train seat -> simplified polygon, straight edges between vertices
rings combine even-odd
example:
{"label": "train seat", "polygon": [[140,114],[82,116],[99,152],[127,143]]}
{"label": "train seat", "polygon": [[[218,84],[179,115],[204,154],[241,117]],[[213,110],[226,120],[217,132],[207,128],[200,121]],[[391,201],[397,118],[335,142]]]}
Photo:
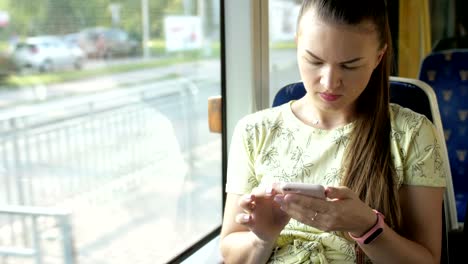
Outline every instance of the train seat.
{"label": "train seat", "polygon": [[437,96],[443,123],[444,131],[451,167],[459,222],[464,222],[468,200],[468,131],[468,49],[456,49],[431,53],[423,60],[418,78],[432,86]]}

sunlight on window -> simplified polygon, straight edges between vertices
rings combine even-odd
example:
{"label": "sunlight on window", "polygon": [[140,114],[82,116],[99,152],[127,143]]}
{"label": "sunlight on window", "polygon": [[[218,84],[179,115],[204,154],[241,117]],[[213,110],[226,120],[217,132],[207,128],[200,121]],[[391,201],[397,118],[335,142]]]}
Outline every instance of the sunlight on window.
{"label": "sunlight on window", "polygon": [[222,193],[221,188],[221,135],[208,132],[206,103],[209,96],[221,93],[219,1],[207,0],[200,1],[124,0],[112,2],[99,0],[85,1],[78,0],[46,1],[7,0],[0,3],[0,189],[0,263],[42,263],[165,263],[182,252],[221,224]]}

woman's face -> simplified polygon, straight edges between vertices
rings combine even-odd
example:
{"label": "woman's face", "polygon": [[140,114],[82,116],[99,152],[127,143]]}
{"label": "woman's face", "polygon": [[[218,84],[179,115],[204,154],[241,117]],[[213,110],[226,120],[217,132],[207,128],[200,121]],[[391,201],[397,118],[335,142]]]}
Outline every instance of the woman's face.
{"label": "woman's face", "polygon": [[358,25],[347,25],[327,23],[315,16],[313,9],[305,13],[300,22],[297,40],[297,56],[300,73],[307,91],[307,100],[322,111],[345,112],[353,111],[355,102],[368,83],[372,73],[379,63],[386,48],[379,49],[378,35],[373,24],[364,22]]}

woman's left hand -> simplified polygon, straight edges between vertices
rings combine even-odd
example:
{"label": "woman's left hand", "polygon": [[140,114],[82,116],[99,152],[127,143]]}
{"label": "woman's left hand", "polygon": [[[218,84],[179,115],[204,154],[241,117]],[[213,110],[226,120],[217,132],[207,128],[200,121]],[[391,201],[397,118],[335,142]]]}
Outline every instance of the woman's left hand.
{"label": "woman's left hand", "polygon": [[298,194],[287,194],[283,196],[279,196],[275,201],[281,205],[281,209],[288,213],[291,217],[303,223],[317,228],[324,231],[337,231],[350,232],[353,236],[360,237],[371,228],[375,224],[377,219],[376,215],[369,206],[362,202],[359,198],[353,191],[346,187],[342,186],[338,187],[327,187],[326,192],[327,200],[324,200]]}

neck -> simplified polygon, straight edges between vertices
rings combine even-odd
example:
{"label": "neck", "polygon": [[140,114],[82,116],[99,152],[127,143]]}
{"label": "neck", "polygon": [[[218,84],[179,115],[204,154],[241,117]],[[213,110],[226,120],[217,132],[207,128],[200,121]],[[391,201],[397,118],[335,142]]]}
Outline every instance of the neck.
{"label": "neck", "polygon": [[341,127],[353,121],[355,117],[353,116],[354,111],[343,110],[337,111],[329,111],[317,108],[311,102],[307,102],[305,98],[302,98],[292,104],[291,108],[296,117],[306,124],[314,127],[329,130]]}

